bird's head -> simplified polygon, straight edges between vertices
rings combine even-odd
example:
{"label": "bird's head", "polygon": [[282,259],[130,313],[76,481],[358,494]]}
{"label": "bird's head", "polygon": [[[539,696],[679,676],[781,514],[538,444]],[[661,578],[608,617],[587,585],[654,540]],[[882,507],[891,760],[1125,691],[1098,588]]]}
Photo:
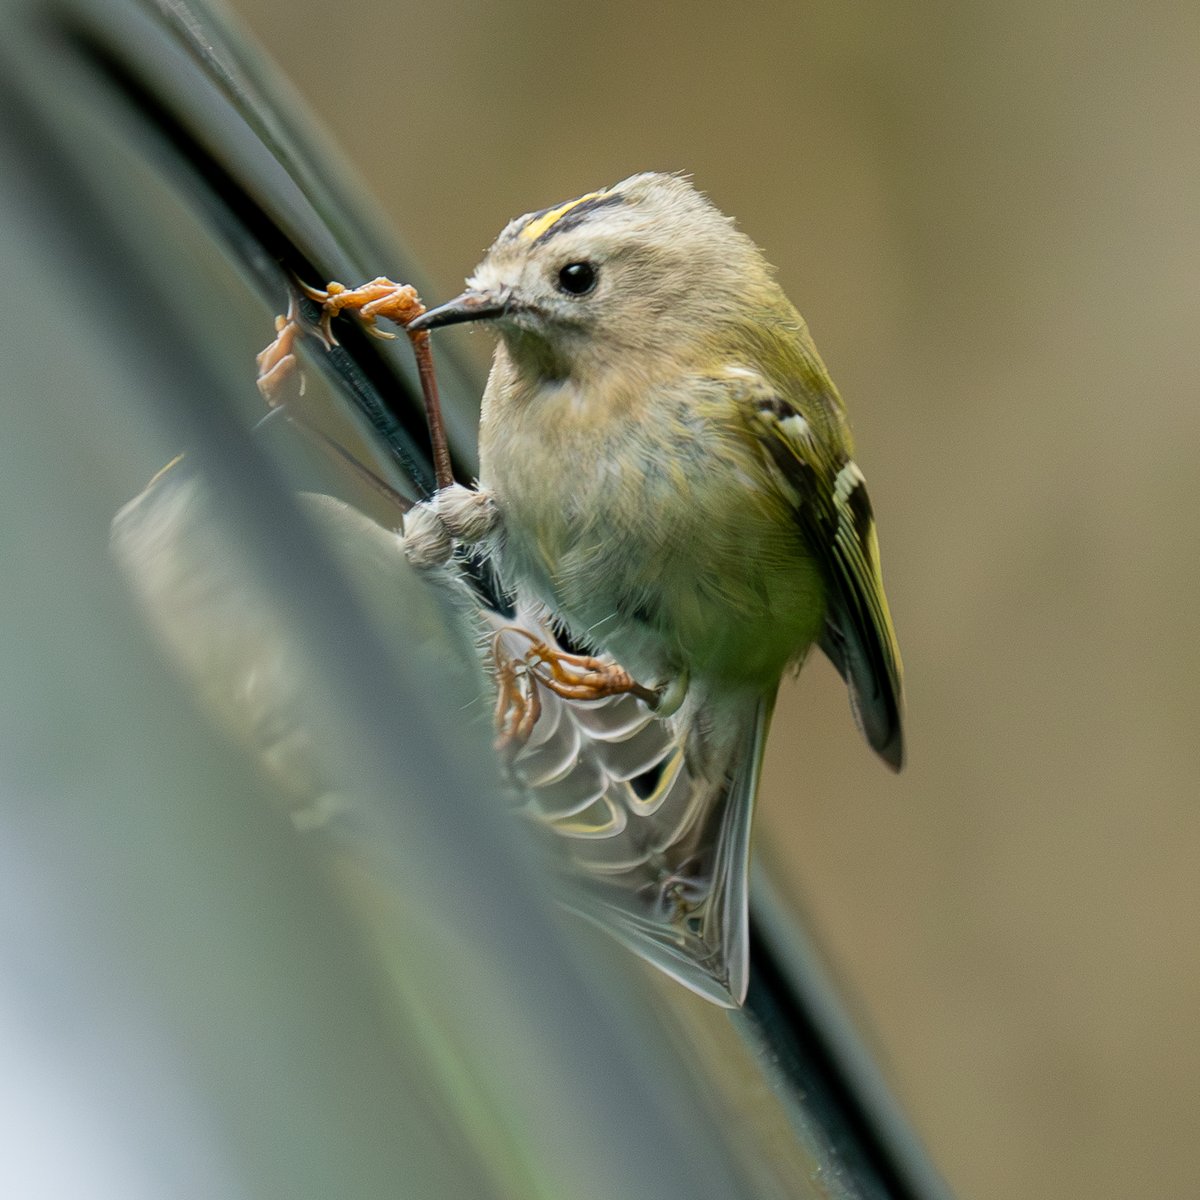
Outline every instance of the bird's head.
{"label": "bird's head", "polygon": [[638,356],[689,357],[726,329],[745,321],[747,308],[778,292],[761,252],[687,180],[677,175],[646,173],[548,209],[518,217],[506,226],[467,282],[466,292],[413,321],[409,329],[428,329],[456,323],[486,320],[494,322],[517,369],[560,377],[622,363],[651,362]]}

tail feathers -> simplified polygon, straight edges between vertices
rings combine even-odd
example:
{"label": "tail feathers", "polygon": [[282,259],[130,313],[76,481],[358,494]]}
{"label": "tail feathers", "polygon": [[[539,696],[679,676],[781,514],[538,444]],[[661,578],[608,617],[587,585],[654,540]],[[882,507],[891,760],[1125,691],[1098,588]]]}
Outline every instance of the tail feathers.
{"label": "tail feathers", "polygon": [[528,811],[553,832],[565,902],[615,934],[632,949],[694,991],[723,1006],[740,1006],[748,984],[748,876],[751,821],[772,700],[758,695],[689,704],[676,720],[660,720],[631,696],[583,704],[544,694],[542,713],[529,744],[518,754],[513,770],[527,796]]}

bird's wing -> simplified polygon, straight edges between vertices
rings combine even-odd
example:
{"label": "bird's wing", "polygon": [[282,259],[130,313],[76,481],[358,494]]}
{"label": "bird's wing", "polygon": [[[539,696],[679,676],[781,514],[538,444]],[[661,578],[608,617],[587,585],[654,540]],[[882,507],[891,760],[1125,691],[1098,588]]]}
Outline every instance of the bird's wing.
{"label": "bird's wing", "polygon": [[788,398],[760,376],[749,392],[747,419],[779,473],[793,506],[803,541],[821,566],[827,587],[829,608],[821,647],[847,681],[854,715],[869,744],[896,771],[903,763],[902,706],[902,664],[882,581],[874,517],[863,474],[850,456],[840,404],[830,384],[830,397]]}

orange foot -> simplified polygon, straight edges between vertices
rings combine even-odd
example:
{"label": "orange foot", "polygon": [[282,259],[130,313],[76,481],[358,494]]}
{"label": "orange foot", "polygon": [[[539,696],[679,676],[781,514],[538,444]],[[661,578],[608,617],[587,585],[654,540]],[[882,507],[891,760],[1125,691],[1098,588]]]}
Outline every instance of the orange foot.
{"label": "orange foot", "polygon": [[389,340],[396,336],[377,328],[376,320],[381,317],[403,326],[426,311],[416,291],[411,285],[397,283],[385,277],[379,277],[372,281],[352,289],[335,281],[329,283],[325,289],[316,289],[299,281],[299,286],[307,297],[322,306],[322,314],[320,324],[322,335],[330,347],[337,344],[331,328],[331,320],[345,310],[356,312],[363,321],[368,333],[379,338]]}
{"label": "orange foot", "polygon": [[[296,279],[295,284],[303,294],[321,306],[321,313],[317,327],[306,323],[301,315],[296,291],[291,292],[287,313],[275,317],[275,338],[257,357],[257,386],[268,403],[275,406],[281,386],[297,372],[299,364],[295,349],[300,337],[316,332],[328,350],[339,344],[331,329],[332,319],[344,311],[357,312],[370,335],[389,340],[395,336],[376,327],[377,318],[389,319],[403,326],[426,310],[415,289],[381,277],[352,290],[337,282],[330,282],[325,289],[316,289]],[[299,382],[303,393],[303,375]]]}
{"label": "orange foot", "polygon": [[523,660],[540,683],[562,698],[585,701],[630,694],[655,709],[661,694],[636,682],[628,672],[617,663],[591,656],[571,654],[550,645],[524,630],[513,627],[513,631],[527,638],[532,643]]}
{"label": "orange foot", "polygon": [[[290,296],[287,313],[275,316],[275,339],[256,356],[257,373],[256,382],[260,392],[270,405],[276,405],[279,389],[298,369],[298,361],[295,351],[296,342],[310,329],[301,319],[297,295],[293,292]],[[303,392],[303,376],[301,376],[301,392]]]}
{"label": "orange foot", "polygon": [[500,632],[493,638],[492,653],[497,675],[497,699],[495,711],[495,724],[497,732],[495,750],[510,761],[527,742],[541,714],[541,703],[537,688],[523,661],[518,661],[507,653],[502,644]]}

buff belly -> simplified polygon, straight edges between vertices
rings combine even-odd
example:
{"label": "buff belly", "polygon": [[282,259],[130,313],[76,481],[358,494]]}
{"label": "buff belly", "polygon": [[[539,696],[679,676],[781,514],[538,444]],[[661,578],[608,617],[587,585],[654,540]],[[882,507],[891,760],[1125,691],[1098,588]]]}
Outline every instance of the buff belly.
{"label": "buff belly", "polygon": [[825,611],[824,586],[790,519],[767,504],[748,501],[726,512],[701,504],[655,506],[642,499],[626,504],[612,502],[602,507],[553,502],[545,489],[525,491],[500,490],[498,500],[507,528],[499,559],[503,576],[513,585],[527,587],[563,621],[577,642],[610,653],[637,676],[649,682],[662,682],[685,670],[692,677],[731,687],[770,688],[792,660],[799,660],[822,633]]}

